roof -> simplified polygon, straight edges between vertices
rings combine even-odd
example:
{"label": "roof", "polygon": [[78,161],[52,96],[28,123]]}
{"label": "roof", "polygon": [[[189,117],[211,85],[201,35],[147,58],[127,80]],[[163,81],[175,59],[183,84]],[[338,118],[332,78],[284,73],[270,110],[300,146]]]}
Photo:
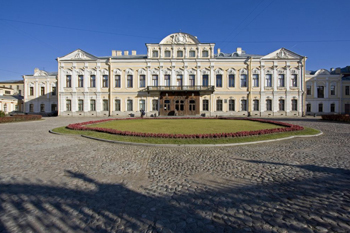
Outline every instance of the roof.
{"label": "roof", "polygon": [[6,80],[4,81],[0,81],[0,83],[23,83],[23,80]]}
{"label": "roof", "polygon": [[215,57],[216,58],[245,58],[249,57],[258,58],[264,57],[262,55],[250,54],[246,54],[243,50],[241,54],[236,53],[238,52],[229,53],[225,53],[221,52],[220,54],[216,54]]}
{"label": "roof", "polygon": [[13,100],[14,101],[21,100],[24,98],[21,96],[16,96],[6,95],[2,95],[1,97],[0,95],[0,100]]}

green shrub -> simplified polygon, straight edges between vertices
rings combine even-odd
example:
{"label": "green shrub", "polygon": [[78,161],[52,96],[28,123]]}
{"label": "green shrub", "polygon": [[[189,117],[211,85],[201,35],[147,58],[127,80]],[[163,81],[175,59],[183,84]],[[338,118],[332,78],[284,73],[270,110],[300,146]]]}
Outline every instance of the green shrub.
{"label": "green shrub", "polygon": [[39,120],[43,117],[40,115],[20,115],[16,116],[6,117],[1,117],[0,119],[0,123],[16,122],[23,121]]}
{"label": "green shrub", "polygon": [[5,117],[6,114],[4,114],[6,113],[0,110],[0,117]]}

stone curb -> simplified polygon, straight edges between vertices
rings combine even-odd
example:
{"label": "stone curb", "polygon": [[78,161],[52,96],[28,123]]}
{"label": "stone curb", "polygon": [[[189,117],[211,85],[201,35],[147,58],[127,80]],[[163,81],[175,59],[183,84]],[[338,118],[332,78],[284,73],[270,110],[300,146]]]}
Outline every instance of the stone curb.
{"label": "stone curb", "polygon": [[[306,135],[292,136],[284,138],[275,139],[259,141],[241,143],[237,143],[219,144],[158,144],[140,143],[128,142],[116,141],[104,139],[97,138],[83,135],[81,135],[81,137],[110,143],[114,143],[126,145],[142,146],[157,147],[216,147],[233,146],[246,145],[262,143],[279,141],[302,137],[301,138],[311,137],[315,137],[323,135],[323,131],[319,131],[321,132],[315,135]],[[51,132],[57,134],[59,133]]]}

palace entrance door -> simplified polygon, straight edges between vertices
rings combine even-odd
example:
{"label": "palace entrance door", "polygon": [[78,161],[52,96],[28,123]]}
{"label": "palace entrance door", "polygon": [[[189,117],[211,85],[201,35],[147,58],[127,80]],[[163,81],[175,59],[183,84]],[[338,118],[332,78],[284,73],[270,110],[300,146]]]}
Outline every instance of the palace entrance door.
{"label": "palace entrance door", "polygon": [[159,114],[162,116],[174,116],[199,115],[199,93],[185,92],[171,92],[165,93],[167,92],[162,93],[164,92],[160,93],[160,110]]}

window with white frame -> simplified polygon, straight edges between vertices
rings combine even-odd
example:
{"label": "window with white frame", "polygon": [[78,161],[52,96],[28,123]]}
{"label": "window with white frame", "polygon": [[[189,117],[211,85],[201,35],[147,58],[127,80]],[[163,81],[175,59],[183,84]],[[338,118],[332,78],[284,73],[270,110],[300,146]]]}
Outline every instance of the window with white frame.
{"label": "window with white frame", "polygon": [[279,111],[284,111],[285,109],[285,101],[282,99],[280,99],[279,102]]}
{"label": "window with white frame", "polygon": [[183,57],[183,51],[182,50],[178,50],[177,53],[177,57]]}
{"label": "window with white frame", "polygon": [[209,83],[209,76],[206,74],[205,73],[202,77],[202,84],[204,87],[208,87]]}
{"label": "window with white frame", "polygon": [[195,75],[189,75],[189,82],[190,86],[195,86]]}
{"label": "window with white frame", "polygon": [[177,86],[182,86],[183,76],[184,75],[177,75]]}
{"label": "window with white frame", "polygon": [[222,76],[223,75],[220,74],[216,75],[216,87],[222,87]]}
{"label": "window with white frame", "polygon": [[306,105],[306,112],[311,112],[311,105],[312,104],[308,103]]}
{"label": "window with white frame", "polygon": [[68,99],[66,101],[66,111],[71,111],[71,101],[72,100]]}
{"label": "window with white frame", "polygon": [[157,87],[158,85],[158,75],[152,75],[152,80],[153,86]]}
{"label": "window with white frame", "polygon": [[292,111],[297,111],[298,109],[298,105],[297,107],[298,101],[295,99],[293,99],[292,102]]}
{"label": "window with white frame", "polygon": [[56,86],[52,86],[52,95],[55,96],[56,94]]}
{"label": "window with white frame", "polygon": [[247,101],[245,100],[241,100],[241,111],[247,111]]}
{"label": "window with white frame", "polygon": [[92,99],[90,101],[90,111],[96,111],[96,100]]}
{"label": "window with white frame", "polygon": [[[34,104],[30,104],[29,107],[29,112],[34,112]],[[6,103],[4,106],[4,110],[6,113],[5,106],[7,109],[6,105],[7,107]],[[66,110],[69,111],[71,110]]]}
{"label": "window with white frame", "polygon": [[334,114],[335,110],[335,105],[336,104],[332,103],[330,105],[330,112],[333,112]]}
{"label": "window with white frame", "polygon": [[307,85],[307,95],[311,95],[311,86],[309,85]]}
{"label": "window with white frame", "polygon": [[66,86],[67,88],[71,88],[71,75],[66,75]]}
{"label": "window with white frame", "polygon": [[279,74],[278,79],[278,87],[284,87],[285,85],[285,78],[284,74]]}
{"label": "window with white frame", "polygon": [[115,75],[115,86],[116,88],[120,88],[121,86],[121,76],[119,75]]}
{"label": "window with white frame", "polygon": [[84,109],[84,101],[81,99],[79,99],[78,102],[78,111],[83,111]]}
{"label": "window with white frame", "polygon": [[133,75],[127,75],[127,86],[128,88],[132,88],[133,86]]}
{"label": "window with white frame", "polygon": [[293,87],[297,87],[297,74],[292,74],[291,79],[291,86]]}
{"label": "window with white frame", "polygon": [[259,74],[253,74],[253,87],[259,87]]}
{"label": "window with white frame", "polygon": [[142,111],[140,110],[145,110],[145,101],[146,100],[143,99],[139,100],[139,110]]}
{"label": "window with white frame", "polygon": [[335,86],[333,83],[331,86],[331,95],[335,95],[335,90],[336,92],[335,87]]}
{"label": "window with white frame", "polygon": [[235,111],[235,100],[231,99],[229,101],[229,111]]}
{"label": "window with white frame", "polygon": [[168,50],[167,49],[164,53],[164,56],[168,58],[172,57],[171,56],[171,52]]}
{"label": "window with white frame", "polygon": [[40,104],[40,112],[45,112],[45,104]]}
{"label": "window with white frame", "polygon": [[272,100],[271,99],[267,99],[266,102],[266,111],[272,111]]}
{"label": "window with white frame", "polygon": [[170,75],[164,75],[164,80],[165,86],[170,86]]}
{"label": "window with white frame", "polygon": [[202,107],[203,111],[209,111],[209,101],[206,99],[204,99],[202,103],[203,106]]}
{"label": "window with white frame", "polygon": [[253,111],[259,111],[259,100],[253,100]]}
{"label": "window with white frame", "polygon": [[120,99],[115,99],[115,111],[121,111],[121,103]]}
{"label": "window with white frame", "polygon": [[157,99],[153,99],[152,102],[152,111],[158,111],[158,100]]}
{"label": "window with white frame", "polygon": [[223,109],[222,100],[220,99],[219,98],[216,102],[216,111],[222,111]]}
{"label": "window with white frame", "polygon": [[41,87],[41,96],[45,95],[45,87]]}
{"label": "window with white frame", "polygon": [[95,75],[91,75],[90,78],[90,88],[95,88],[96,86],[96,76]]}
{"label": "window with white frame", "polygon": [[140,75],[139,80],[139,86],[141,87],[145,87],[145,75]]}
{"label": "window with white frame", "polygon": [[84,87],[84,76],[83,75],[79,75],[78,78],[78,87]]}
{"label": "window with white frame", "polygon": [[247,87],[247,75],[245,74],[241,74],[241,87]]}
{"label": "window with white frame", "polygon": [[133,100],[127,100],[127,111],[133,111]]}
{"label": "window with white frame", "polygon": [[265,85],[267,86],[265,87],[272,87],[272,74],[266,74],[265,77],[266,81]]}
{"label": "window with white frame", "polygon": [[107,88],[108,86],[108,75],[103,75],[103,80],[102,78],[103,81],[102,86],[103,88]]}
{"label": "window with white frame", "polygon": [[190,50],[189,53],[189,57],[194,58],[196,56],[196,52],[194,50]]}
{"label": "window with white frame", "polygon": [[235,75],[234,74],[230,74],[229,77],[229,87],[235,87]]}
{"label": "window with white frame", "polygon": [[34,87],[30,87],[30,96],[33,96],[34,94]]}
{"label": "window with white frame", "polygon": [[158,58],[158,51],[157,50],[153,50],[152,53],[152,57],[154,58]]}
{"label": "window with white frame", "polygon": [[109,107],[108,100],[104,99],[103,102],[103,111],[108,111],[109,109]]}
{"label": "window with white frame", "polygon": [[317,86],[317,98],[324,98],[324,86]]}
{"label": "window with white frame", "polygon": [[318,112],[323,112],[323,104],[321,102],[318,106]]}
{"label": "window with white frame", "polygon": [[202,57],[209,57],[209,54],[207,50],[203,50],[202,53]]}

